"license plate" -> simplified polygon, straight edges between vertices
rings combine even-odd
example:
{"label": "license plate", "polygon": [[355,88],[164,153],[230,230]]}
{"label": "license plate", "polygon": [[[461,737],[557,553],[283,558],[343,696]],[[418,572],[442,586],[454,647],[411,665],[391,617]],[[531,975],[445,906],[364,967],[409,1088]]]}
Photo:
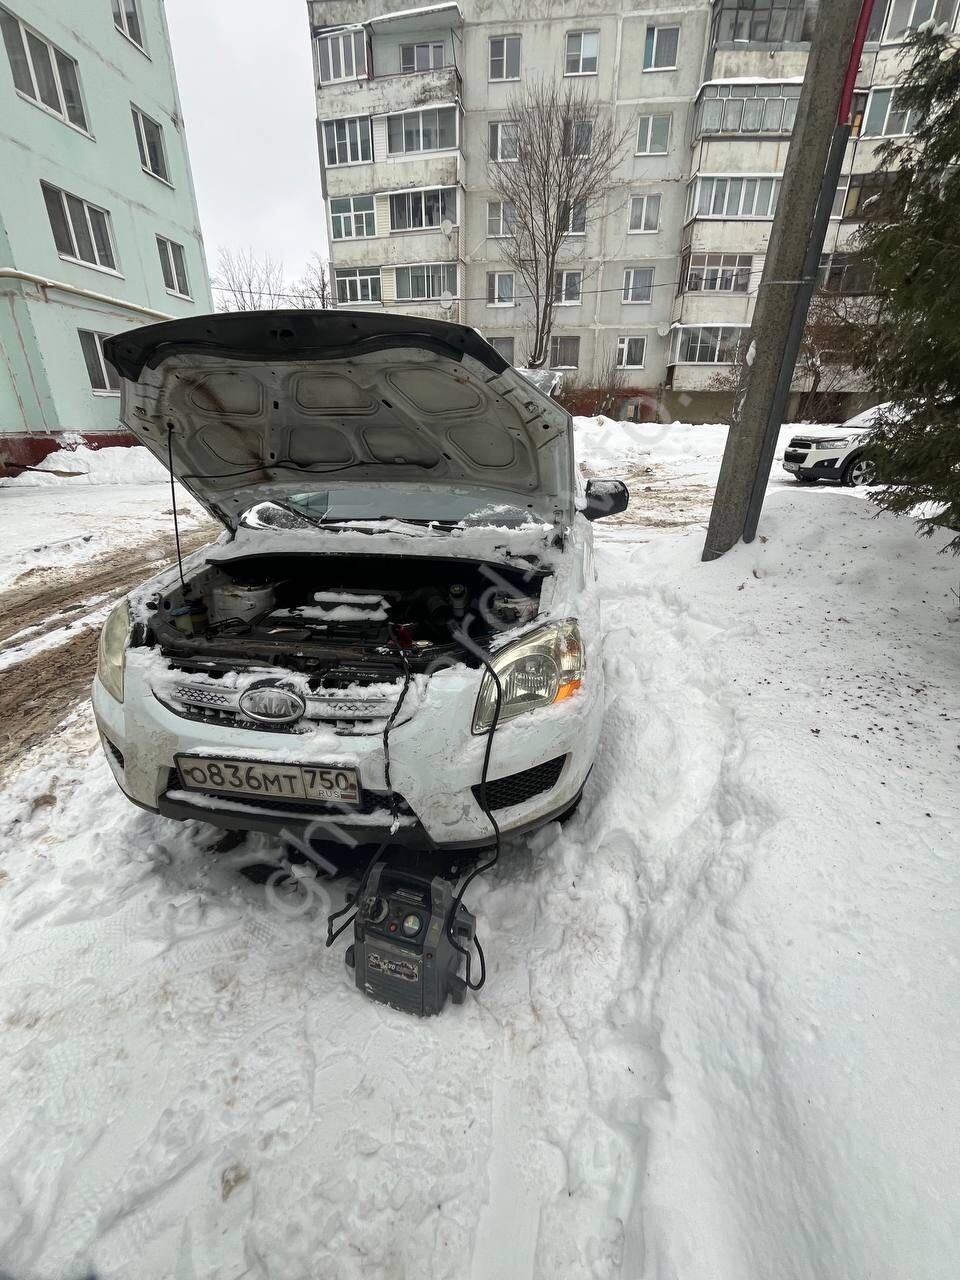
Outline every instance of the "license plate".
{"label": "license plate", "polygon": [[784,462],[784,469],[790,472],[795,472],[799,471],[799,464],[788,462]]}
{"label": "license plate", "polygon": [[237,760],[181,754],[176,760],[183,786],[187,789],[260,798],[276,798],[356,805],[360,800],[359,780],[355,769],[333,765],[298,765]]}

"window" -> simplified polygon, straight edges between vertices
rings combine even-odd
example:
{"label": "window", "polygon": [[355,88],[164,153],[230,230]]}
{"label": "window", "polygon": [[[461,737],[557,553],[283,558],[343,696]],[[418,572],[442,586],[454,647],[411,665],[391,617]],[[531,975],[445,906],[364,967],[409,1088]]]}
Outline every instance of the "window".
{"label": "window", "polygon": [[382,301],[380,268],[359,267],[359,268],[335,269],[335,283],[338,303],[377,302]]}
{"label": "window", "polygon": [[490,159],[495,162],[512,161],[518,159],[518,136],[516,123],[512,121],[490,122],[489,129],[489,151]]}
{"label": "window", "polygon": [[851,127],[851,136],[855,138],[860,136],[864,122],[869,94],[865,91],[855,91],[852,98],[850,119]]}
{"label": "window", "polygon": [[688,187],[686,218],[772,218],[776,209],[781,179],[777,177],[703,177],[695,179]]}
{"label": "window", "polygon": [[679,26],[665,26],[647,25],[646,32],[643,67],[644,71],[676,69],[677,61],[680,30]]}
{"label": "window", "polygon": [[515,299],[514,283],[515,284],[514,272],[489,272],[487,276],[487,305],[494,305],[513,306]]}
{"label": "window", "polygon": [[800,41],[803,37],[804,0],[718,0],[715,9],[713,27],[713,43],[747,42],[778,43],[786,41]]}
{"label": "window", "polygon": [[405,154],[455,148],[457,144],[457,113],[455,107],[444,107],[406,113],[387,117],[388,152],[392,155]]}
{"label": "window", "polygon": [[580,75],[597,74],[598,68],[599,40],[599,31],[574,31],[566,34],[565,75]]}
{"label": "window", "polygon": [[744,84],[736,83],[705,85],[696,111],[694,137],[724,134],[791,134],[794,127],[801,87],[800,83]]}
{"label": "window", "polygon": [[184,250],[182,245],[158,235],[156,238],[159,252],[162,273],[166,289],[183,297],[190,297],[186,271]]}
{"label": "window", "polygon": [[84,263],[113,271],[117,269],[110,228],[110,216],[108,212],[81,199],[45,183],[40,183],[56,246],[61,256],[74,259]]}
{"label": "window", "polygon": [[521,35],[493,36],[489,40],[489,79],[492,81],[520,79],[520,71]]}
{"label": "window", "polygon": [[141,49],[145,51],[138,5],[138,0],[112,0],[113,19],[116,28],[126,36]]}
{"label": "window", "polygon": [[749,331],[747,327],[735,326],[693,326],[680,328],[678,335],[676,362],[704,364],[732,363],[736,361],[743,335]]}
{"label": "window", "polygon": [[688,252],[684,257],[681,268],[681,291],[699,292],[704,291],[745,293],[749,291],[753,262],[752,255],[724,254],[692,254]]}
{"label": "window", "polygon": [[418,264],[395,269],[396,293],[398,301],[439,300],[446,293],[455,297],[457,293],[457,264]]}
{"label": "window", "polygon": [[358,117],[328,121],[323,124],[325,159],[327,166],[334,166],[372,161],[371,131],[369,119],[365,117]]}
{"label": "window", "polygon": [[653,233],[659,230],[661,203],[661,196],[658,192],[654,194],[633,196],[631,200],[629,231],[633,233]]}
{"label": "window", "polygon": [[[952,23],[955,0],[893,0],[890,10],[885,37],[886,41],[897,42],[902,41],[913,29],[932,18],[938,23]],[[878,8],[883,9],[882,3]]]}
{"label": "window", "polygon": [[893,88],[873,89],[870,98],[869,105],[861,131],[861,136],[890,136],[911,134],[915,131],[922,114],[916,110],[909,111],[898,106],[899,92]]}
{"label": "window", "polygon": [[333,240],[371,237],[376,235],[375,210],[375,203],[372,195],[330,199],[330,207],[332,234]]}
{"label": "window", "polygon": [[844,295],[866,295],[872,292],[872,276],[870,271],[858,256],[852,253],[837,252],[832,255],[822,255],[818,281],[819,287],[826,292]]}
{"label": "window", "polygon": [[586,219],[586,200],[579,200],[572,203],[566,202],[561,206],[560,213],[561,220],[564,226],[567,234],[584,234]]}
{"label": "window", "polygon": [[499,337],[487,337],[486,340],[491,347],[495,350],[511,365],[514,363],[515,349],[515,340],[513,336],[503,336]]}
{"label": "window", "polygon": [[637,146],[637,154],[667,154],[671,124],[671,114],[659,114],[639,116]]}
{"label": "window", "polygon": [[865,174],[856,174],[841,178],[831,216],[848,220],[875,220],[895,216],[902,208],[902,194],[897,190],[898,174],[891,172],[874,172]]}
{"label": "window", "polygon": [[144,170],[166,182],[170,182],[168,172],[161,126],[155,121],[141,112],[137,107],[131,105],[131,110],[141,163]]}
{"label": "window", "polygon": [[510,201],[492,200],[487,202],[487,236],[492,237],[500,237],[512,234],[515,217],[515,209]]}
{"label": "window", "polygon": [[582,288],[582,270],[561,270],[554,273],[553,290],[553,303],[558,306],[579,304],[581,300]]}
{"label": "window", "polygon": [[445,64],[444,43],[422,43],[400,45],[400,69],[402,73],[411,73],[443,68]]}
{"label": "window", "polygon": [[12,14],[0,8],[0,25],[16,89],[22,94],[74,126],[86,131],[87,126],[81,98],[77,65],[76,61],[20,23]]}
{"label": "window", "polygon": [[620,336],[617,341],[616,364],[618,368],[633,368],[640,369],[644,367],[645,356],[646,338],[642,336]]}
{"label": "window", "polygon": [[320,84],[367,77],[366,52],[364,36],[362,30],[356,29],[318,37],[317,42]]}
{"label": "window", "polygon": [[80,329],[78,333],[81,349],[92,389],[96,392],[112,394],[118,394],[120,389],[119,378],[113,368],[105,360],[102,348],[103,340],[111,335]]}
{"label": "window", "polygon": [[581,157],[589,156],[592,148],[593,128],[593,121],[588,119],[568,120],[563,121],[563,154]]}
{"label": "window", "polygon": [[579,360],[580,340],[579,336],[552,336],[550,346],[550,365],[552,369],[577,368]]}
{"label": "window", "polygon": [[627,268],[624,273],[622,299],[623,303],[648,303],[652,302],[653,285],[655,272],[654,268]]}
{"label": "window", "polygon": [[436,189],[391,194],[389,198],[391,232],[438,228],[444,220],[457,224],[457,188],[440,188]]}

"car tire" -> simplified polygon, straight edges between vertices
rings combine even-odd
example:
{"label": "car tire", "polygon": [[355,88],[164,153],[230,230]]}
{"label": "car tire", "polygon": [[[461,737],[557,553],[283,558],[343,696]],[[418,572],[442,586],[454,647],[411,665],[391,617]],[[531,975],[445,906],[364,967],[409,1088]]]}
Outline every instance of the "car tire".
{"label": "car tire", "polygon": [[876,465],[864,455],[860,454],[849,459],[844,468],[841,477],[841,484],[847,487],[856,487],[872,484],[876,474]]}

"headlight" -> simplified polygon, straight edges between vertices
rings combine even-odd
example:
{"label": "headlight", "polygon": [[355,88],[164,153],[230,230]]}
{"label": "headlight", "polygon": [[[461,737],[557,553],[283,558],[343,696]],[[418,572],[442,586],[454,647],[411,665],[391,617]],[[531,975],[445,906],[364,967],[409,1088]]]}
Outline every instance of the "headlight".
{"label": "headlight", "polygon": [[124,684],[124,669],[128,634],[130,629],[130,616],[128,603],[124,600],[112,610],[103,627],[99,640],[97,673],[100,681],[108,692],[119,702],[123,702]]}
{"label": "headlight", "polygon": [[850,443],[849,438],[838,438],[829,440],[821,440],[814,442],[814,448],[819,451],[830,450],[847,447]]}
{"label": "headlight", "polygon": [[[507,646],[491,657],[491,664],[501,682],[502,698],[498,724],[519,715],[567,699],[580,688],[583,674],[583,647],[578,625],[571,620],[540,629]],[[483,679],[474,714],[472,732],[480,735],[489,729],[496,709],[497,695],[495,683],[487,671]]]}

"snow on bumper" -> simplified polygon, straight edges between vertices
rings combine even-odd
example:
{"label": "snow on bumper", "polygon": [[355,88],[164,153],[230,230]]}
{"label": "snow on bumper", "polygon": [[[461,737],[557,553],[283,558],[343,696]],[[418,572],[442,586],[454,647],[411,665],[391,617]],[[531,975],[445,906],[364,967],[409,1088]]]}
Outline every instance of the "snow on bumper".
{"label": "snow on bumper", "polygon": [[[266,831],[301,830],[312,821],[304,805],[293,811],[275,802],[240,796],[221,797],[185,791],[175,772],[175,756],[190,753],[272,764],[340,765],[357,769],[363,795],[387,793],[381,735],[339,734],[326,725],[298,735],[190,721],[165,706],[151,693],[151,661],[132,649],[127,656],[124,704],[118,703],[96,680],[93,703],[100,731],[121,754],[122,764],[108,748],[106,754],[118,783],[131,800],[147,808],[180,817],[205,815],[211,823]],[[396,724],[390,734],[390,772],[393,792],[410,808],[393,837],[399,842],[422,843],[422,830],[439,846],[468,847],[490,843],[492,831],[472,789],[480,780],[486,737],[472,734],[471,725],[482,672],[461,668],[434,674],[419,708],[407,722]],[[595,667],[576,696],[555,706],[521,716],[496,729],[488,779],[494,781],[565,756],[564,765],[554,785],[524,802],[493,810],[503,832],[529,827],[562,811],[581,790],[597,750],[603,689]],[[329,839],[370,839],[391,821],[386,803],[365,812],[348,809],[333,816],[334,828],[316,834]]]}

